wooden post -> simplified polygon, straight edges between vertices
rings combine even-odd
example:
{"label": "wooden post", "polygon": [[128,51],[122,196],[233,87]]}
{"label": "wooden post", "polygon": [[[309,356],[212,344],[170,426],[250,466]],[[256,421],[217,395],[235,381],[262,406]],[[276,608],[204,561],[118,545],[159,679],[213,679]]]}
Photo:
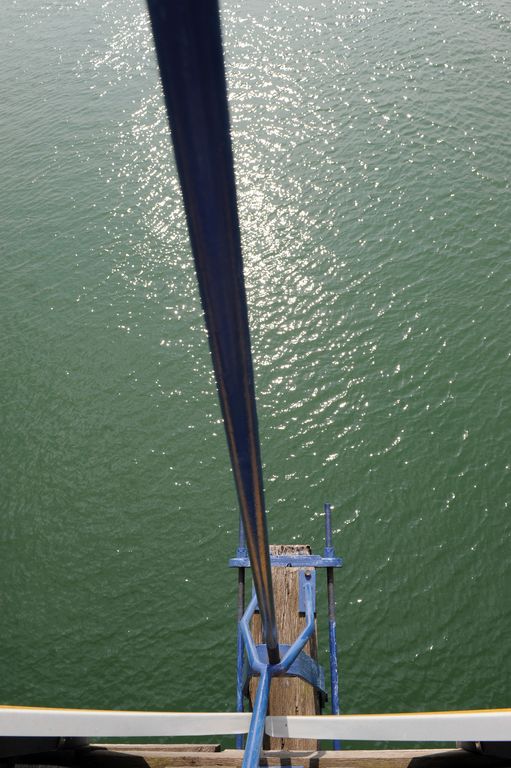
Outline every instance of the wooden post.
{"label": "wooden post", "polygon": [[[305,626],[305,616],[299,612],[298,571],[312,569],[308,568],[287,567],[272,567],[272,573],[277,623],[280,643],[292,644]],[[268,714],[273,715],[313,715],[320,714],[319,694],[307,683],[297,677],[279,677],[273,679],[271,685]],[[288,739],[264,736],[263,749],[280,750],[314,750],[318,748],[317,740],[292,738]],[[271,545],[270,550],[271,555],[311,555],[311,548],[307,545]],[[257,612],[252,619],[252,631],[255,642],[259,644],[263,642],[260,617]],[[314,659],[318,660],[316,631],[303,650]],[[254,702],[258,678],[253,678],[250,683],[250,702]]]}

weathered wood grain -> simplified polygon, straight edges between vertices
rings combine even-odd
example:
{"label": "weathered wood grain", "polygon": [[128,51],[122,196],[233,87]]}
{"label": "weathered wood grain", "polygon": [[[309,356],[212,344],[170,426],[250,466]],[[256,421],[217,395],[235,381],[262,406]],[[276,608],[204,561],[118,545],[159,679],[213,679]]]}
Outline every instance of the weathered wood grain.
{"label": "weathered wood grain", "polygon": [[139,753],[140,752],[189,752],[217,752],[221,751],[221,744],[182,744],[178,743],[164,744],[144,744],[116,743],[109,743],[107,744],[97,744],[92,746],[97,748],[101,748],[119,752]]}
{"label": "weathered wood grain", "polygon": [[[511,768],[511,761],[494,758],[457,749],[447,750],[430,750],[346,750],[338,752],[328,751],[295,751],[291,752],[267,751],[261,757],[260,766],[288,768],[293,765],[305,768]],[[70,768],[241,768],[243,754],[242,750],[227,750],[218,752],[198,751],[182,752],[173,748],[177,745],[126,745],[126,752],[119,752],[99,746],[51,753],[40,755],[31,760],[26,757],[16,764],[16,768],[63,766]]]}

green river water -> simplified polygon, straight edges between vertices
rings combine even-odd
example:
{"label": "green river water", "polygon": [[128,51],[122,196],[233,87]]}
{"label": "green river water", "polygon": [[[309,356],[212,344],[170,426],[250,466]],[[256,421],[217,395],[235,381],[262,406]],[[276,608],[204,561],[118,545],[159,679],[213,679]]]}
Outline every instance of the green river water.
{"label": "green river water", "polygon": [[[342,708],[349,713],[511,706],[511,424],[510,5],[504,0],[369,0],[362,2],[225,0],[222,11],[271,542],[310,543],[317,553],[323,548],[323,501],[334,503],[334,544],[346,563],[337,578]],[[0,239],[0,454],[0,703],[103,708],[233,710],[235,702],[235,575],[226,565],[237,544],[237,508],[145,6],[138,0],[9,0],[0,7],[1,136]],[[321,659],[327,664],[327,625],[319,618]]]}

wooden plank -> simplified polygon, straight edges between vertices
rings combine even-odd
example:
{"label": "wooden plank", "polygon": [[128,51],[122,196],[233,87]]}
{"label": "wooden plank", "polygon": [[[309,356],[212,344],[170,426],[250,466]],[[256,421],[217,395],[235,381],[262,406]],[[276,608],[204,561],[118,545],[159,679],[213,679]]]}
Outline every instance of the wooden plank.
{"label": "wooden plank", "polygon": [[193,744],[169,743],[147,744],[113,743],[107,744],[92,744],[91,747],[98,749],[107,749],[110,751],[120,752],[133,754],[138,753],[151,753],[184,752],[202,753],[206,752],[211,753],[221,752],[221,744]]}
{"label": "wooden plank", "polygon": [[[510,768],[511,761],[493,758],[456,749],[438,750],[344,750],[339,752],[323,751],[265,752],[261,757],[261,766],[287,768],[291,766],[302,766],[306,768]],[[210,752],[181,752],[172,750],[173,745],[168,744],[169,752],[156,750],[144,752],[143,745],[136,745],[135,749],[122,753],[100,748],[85,748],[64,756],[65,750],[43,756],[37,756],[32,760],[23,757],[16,764],[16,768],[44,766],[66,766],[70,768],[241,768],[243,755],[242,750],[227,750],[216,753]]]}
{"label": "wooden plank", "polygon": [[[293,567],[272,567],[272,574],[278,631],[280,643],[292,644],[306,625],[305,617],[299,614],[298,572],[309,569]],[[310,685],[298,678],[283,677],[272,679],[268,711],[269,715],[320,715],[320,704],[318,694]],[[265,735],[263,744],[266,749],[279,750],[304,750],[317,749],[318,741],[311,739],[271,737]],[[271,555],[311,555],[311,548],[307,545],[271,545],[270,550]],[[263,643],[260,615],[255,613],[252,623],[252,632],[256,643]],[[317,661],[317,637],[315,633],[303,650]],[[257,688],[257,678],[250,682],[250,700],[254,701]]]}

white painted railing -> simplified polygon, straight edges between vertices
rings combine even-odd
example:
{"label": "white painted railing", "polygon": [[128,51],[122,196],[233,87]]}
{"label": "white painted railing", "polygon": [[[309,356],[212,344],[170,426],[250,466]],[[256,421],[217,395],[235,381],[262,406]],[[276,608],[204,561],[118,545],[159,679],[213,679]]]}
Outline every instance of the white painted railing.
{"label": "white painted railing", "polygon": [[[319,739],[340,739],[381,741],[511,741],[511,709],[494,710],[372,715],[308,716],[275,716],[266,718],[266,731],[270,736]],[[191,713],[31,708],[0,706],[0,736],[65,737],[162,737],[220,735],[248,733],[251,715],[247,713]]]}

